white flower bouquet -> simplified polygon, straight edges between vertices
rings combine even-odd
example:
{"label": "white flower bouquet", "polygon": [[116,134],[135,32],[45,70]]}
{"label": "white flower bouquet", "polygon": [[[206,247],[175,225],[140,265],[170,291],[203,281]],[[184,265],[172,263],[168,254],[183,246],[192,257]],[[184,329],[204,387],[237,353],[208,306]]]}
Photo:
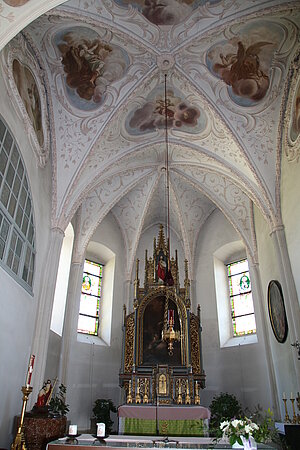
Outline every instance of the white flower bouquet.
{"label": "white flower bouquet", "polygon": [[230,444],[233,445],[237,443],[244,446],[246,441],[248,441],[250,449],[254,441],[253,437],[259,430],[259,426],[248,418],[246,417],[240,419],[233,419],[229,421],[227,420],[223,421],[220,425],[220,429],[223,435],[223,438],[228,438]]}

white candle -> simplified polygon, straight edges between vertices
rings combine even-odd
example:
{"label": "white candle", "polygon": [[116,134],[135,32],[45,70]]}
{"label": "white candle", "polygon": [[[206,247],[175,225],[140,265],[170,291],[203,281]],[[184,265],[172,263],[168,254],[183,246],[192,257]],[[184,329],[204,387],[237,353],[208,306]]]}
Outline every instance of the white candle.
{"label": "white candle", "polygon": [[105,437],[105,423],[97,423],[97,437]]}
{"label": "white candle", "polygon": [[291,397],[289,398],[294,399],[293,392],[291,392]]}
{"label": "white candle", "polygon": [[67,434],[75,436],[77,435],[77,425],[69,425],[69,433]]}
{"label": "white candle", "polygon": [[283,392],[283,399],[286,399],[286,394],[287,393]]}

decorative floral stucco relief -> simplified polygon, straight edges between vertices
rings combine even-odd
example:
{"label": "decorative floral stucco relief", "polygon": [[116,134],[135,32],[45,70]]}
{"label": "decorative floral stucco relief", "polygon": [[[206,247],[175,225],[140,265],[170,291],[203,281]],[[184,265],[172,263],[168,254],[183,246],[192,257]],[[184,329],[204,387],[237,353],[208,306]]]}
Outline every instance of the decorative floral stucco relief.
{"label": "decorative floral stucco relief", "polygon": [[131,272],[133,265],[137,247],[143,225],[145,215],[149,205],[149,200],[155,187],[158,177],[157,171],[150,174],[148,178],[144,179],[142,183],[140,183],[113,207],[112,212],[118,222],[123,234],[126,247],[127,264],[126,265],[128,273],[128,277],[130,278]]}
{"label": "decorative floral stucco relief", "polygon": [[68,224],[81,203],[81,212],[80,233],[77,244],[79,248],[84,250],[88,242],[97,226],[118,201],[130,191],[145,177],[151,173],[151,169],[147,168],[139,168],[136,169],[124,171],[106,179],[95,189],[91,191],[84,191],[81,197],[73,202],[69,207],[64,216],[59,222],[60,226],[64,227]]}
{"label": "decorative floral stucco relief", "polygon": [[194,258],[195,247],[199,233],[203,224],[211,213],[215,208],[215,205],[201,192],[189,184],[177,173],[171,171],[170,176],[172,188],[178,204],[179,206],[179,214],[183,219],[191,253],[191,257],[190,261],[192,262]]}
{"label": "decorative floral stucco relief", "polygon": [[249,249],[253,250],[253,242],[251,230],[251,202],[248,196],[238,187],[229,180],[222,176],[214,173],[208,173],[198,168],[186,168],[185,173],[180,174],[189,182],[193,184],[199,189],[204,192],[207,197],[219,208],[230,221],[242,237]]}

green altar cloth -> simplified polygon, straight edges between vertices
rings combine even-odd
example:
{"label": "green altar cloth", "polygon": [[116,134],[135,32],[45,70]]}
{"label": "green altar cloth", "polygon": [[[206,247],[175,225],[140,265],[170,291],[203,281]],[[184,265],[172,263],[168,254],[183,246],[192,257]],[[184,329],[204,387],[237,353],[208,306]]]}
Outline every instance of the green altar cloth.
{"label": "green altar cloth", "polygon": [[[195,436],[200,437],[207,436],[208,430],[208,425],[206,424],[204,419],[188,419],[184,420],[159,420],[158,423],[159,435],[186,436]],[[122,418],[119,426],[119,430],[122,434],[131,435],[156,435],[156,429],[157,425],[156,420],[131,418]]]}

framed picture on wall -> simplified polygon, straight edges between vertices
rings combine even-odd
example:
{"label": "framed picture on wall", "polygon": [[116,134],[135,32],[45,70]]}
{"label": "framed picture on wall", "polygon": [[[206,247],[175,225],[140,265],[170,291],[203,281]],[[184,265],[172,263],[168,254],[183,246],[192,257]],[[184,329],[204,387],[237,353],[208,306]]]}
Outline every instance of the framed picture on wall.
{"label": "framed picture on wall", "polygon": [[288,331],[288,326],[285,309],[283,295],[281,285],[277,280],[271,280],[268,286],[268,308],[271,325],[275,336],[278,342],[283,343],[285,342],[287,337]]}

